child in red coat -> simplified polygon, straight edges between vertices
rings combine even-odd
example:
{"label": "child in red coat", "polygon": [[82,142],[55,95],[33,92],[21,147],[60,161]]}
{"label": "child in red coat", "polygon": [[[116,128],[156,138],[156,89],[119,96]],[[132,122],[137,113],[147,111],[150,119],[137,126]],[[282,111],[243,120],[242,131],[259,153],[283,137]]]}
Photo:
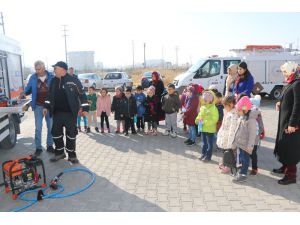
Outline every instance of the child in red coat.
{"label": "child in red coat", "polygon": [[190,85],[187,89],[185,102],[182,108],[182,112],[184,113],[183,119],[184,117],[183,122],[187,124],[188,126],[188,132],[189,136],[187,140],[184,143],[190,146],[195,145],[196,135],[195,120],[197,116],[198,112],[199,98],[197,95],[197,90],[195,90],[195,88],[191,86]]}

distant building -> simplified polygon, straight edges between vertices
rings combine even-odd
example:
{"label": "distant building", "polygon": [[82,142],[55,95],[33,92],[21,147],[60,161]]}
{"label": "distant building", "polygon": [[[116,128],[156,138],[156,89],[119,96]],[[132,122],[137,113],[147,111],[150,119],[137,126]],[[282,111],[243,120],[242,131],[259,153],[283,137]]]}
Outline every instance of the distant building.
{"label": "distant building", "polygon": [[87,72],[95,69],[94,56],[95,52],[93,51],[71,51],[73,52],[68,52],[68,65],[74,67],[76,71],[85,72]]}
{"label": "distant building", "polygon": [[165,60],[161,59],[149,59],[151,60],[146,60],[146,66],[149,67],[164,67],[165,63]]}

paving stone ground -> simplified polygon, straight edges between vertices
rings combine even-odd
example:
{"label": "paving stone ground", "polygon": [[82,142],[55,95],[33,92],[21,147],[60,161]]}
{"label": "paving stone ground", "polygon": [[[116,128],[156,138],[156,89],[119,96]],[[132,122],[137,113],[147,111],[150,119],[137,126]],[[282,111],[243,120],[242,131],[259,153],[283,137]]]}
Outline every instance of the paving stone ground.
{"label": "paving stone ground", "polygon": [[[259,174],[253,177],[249,176],[248,182],[241,184],[234,184],[230,175],[221,174],[218,168],[218,163],[221,156],[221,152],[214,152],[212,163],[203,163],[198,160],[200,149],[199,145],[191,147],[185,146],[183,142],[187,137],[183,132],[175,139],[163,136],[164,125],[160,126],[158,136],[132,135],[126,136],[113,134],[101,134],[95,133],[93,128],[91,134],[80,133],[77,140],[77,152],[80,164],[76,166],[69,164],[65,159],[53,164],[49,162],[50,154],[44,152],[41,156],[45,163],[48,181],[61,171],[68,168],[77,167],[88,168],[96,174],[96,182],[90,189],[78,195],[69,198],[44,200],[24,211],[174,211],[300,211],[300,183],[287,186],[279,186],[276,181],[281,177],[270,173],[271,169],[280,165],[273,156],[273,150],[277,126],[278,113],[274,109],[275,102],[264,98],[262,106],[263,117],[266,129],[266,137],[258,151],[259,165]],[[18,144],[11,150],[0,150],[0,162],[29,154],[34,151],[34,124],[33,113],[29,112],[26,119],[21,126],[22,133],[18,138]],[[73,190],[84,185],[89,180],[85,174],[73,173],[63,177],[62,182],[67,190]],[[25,205],[19,200],[13,201],[10,194],[5,194],[1,188],[0,197],[0,211],[9,211],[13,208]],[[111,116],[112,130],[114,132],[115,124]],[[45,143],[45,126],[43,132],[43,143]]]}

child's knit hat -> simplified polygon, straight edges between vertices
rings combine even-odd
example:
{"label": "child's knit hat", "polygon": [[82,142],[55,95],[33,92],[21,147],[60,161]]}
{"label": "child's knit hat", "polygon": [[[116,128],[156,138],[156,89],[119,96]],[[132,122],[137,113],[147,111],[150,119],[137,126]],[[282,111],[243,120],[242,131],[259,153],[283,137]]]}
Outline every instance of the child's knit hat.
{"label": "child's knit hat", "polygon": [[214,94],[210,91],[206,91],[202,94],[204,95],[202,96],[205,102],[207,102],[212,103],[214,100]]}
{"label": "child's knit hat", "polygon": [[154,95],[155,93],[155,88],[152,84],[148,89],[148,91],[151,91]]}
{"label": "child's knit hat", "polygon": [[245,96],[241,98],[236,105],[236,108],[239,110],[251,110],[252,106],[252,104],[249,97],[247,96]]}

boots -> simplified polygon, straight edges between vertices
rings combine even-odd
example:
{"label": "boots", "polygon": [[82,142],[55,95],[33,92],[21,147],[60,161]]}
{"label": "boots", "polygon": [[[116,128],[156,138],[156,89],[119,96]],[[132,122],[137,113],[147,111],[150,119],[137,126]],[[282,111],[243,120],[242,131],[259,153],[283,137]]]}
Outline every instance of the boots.
{"label": "boots", "polygon": [[285,185],[293,184],[296,183],[296,178],[289,178],[288,176],[284,176],[284,178],[280,180],[278,180],[278,184]]}

